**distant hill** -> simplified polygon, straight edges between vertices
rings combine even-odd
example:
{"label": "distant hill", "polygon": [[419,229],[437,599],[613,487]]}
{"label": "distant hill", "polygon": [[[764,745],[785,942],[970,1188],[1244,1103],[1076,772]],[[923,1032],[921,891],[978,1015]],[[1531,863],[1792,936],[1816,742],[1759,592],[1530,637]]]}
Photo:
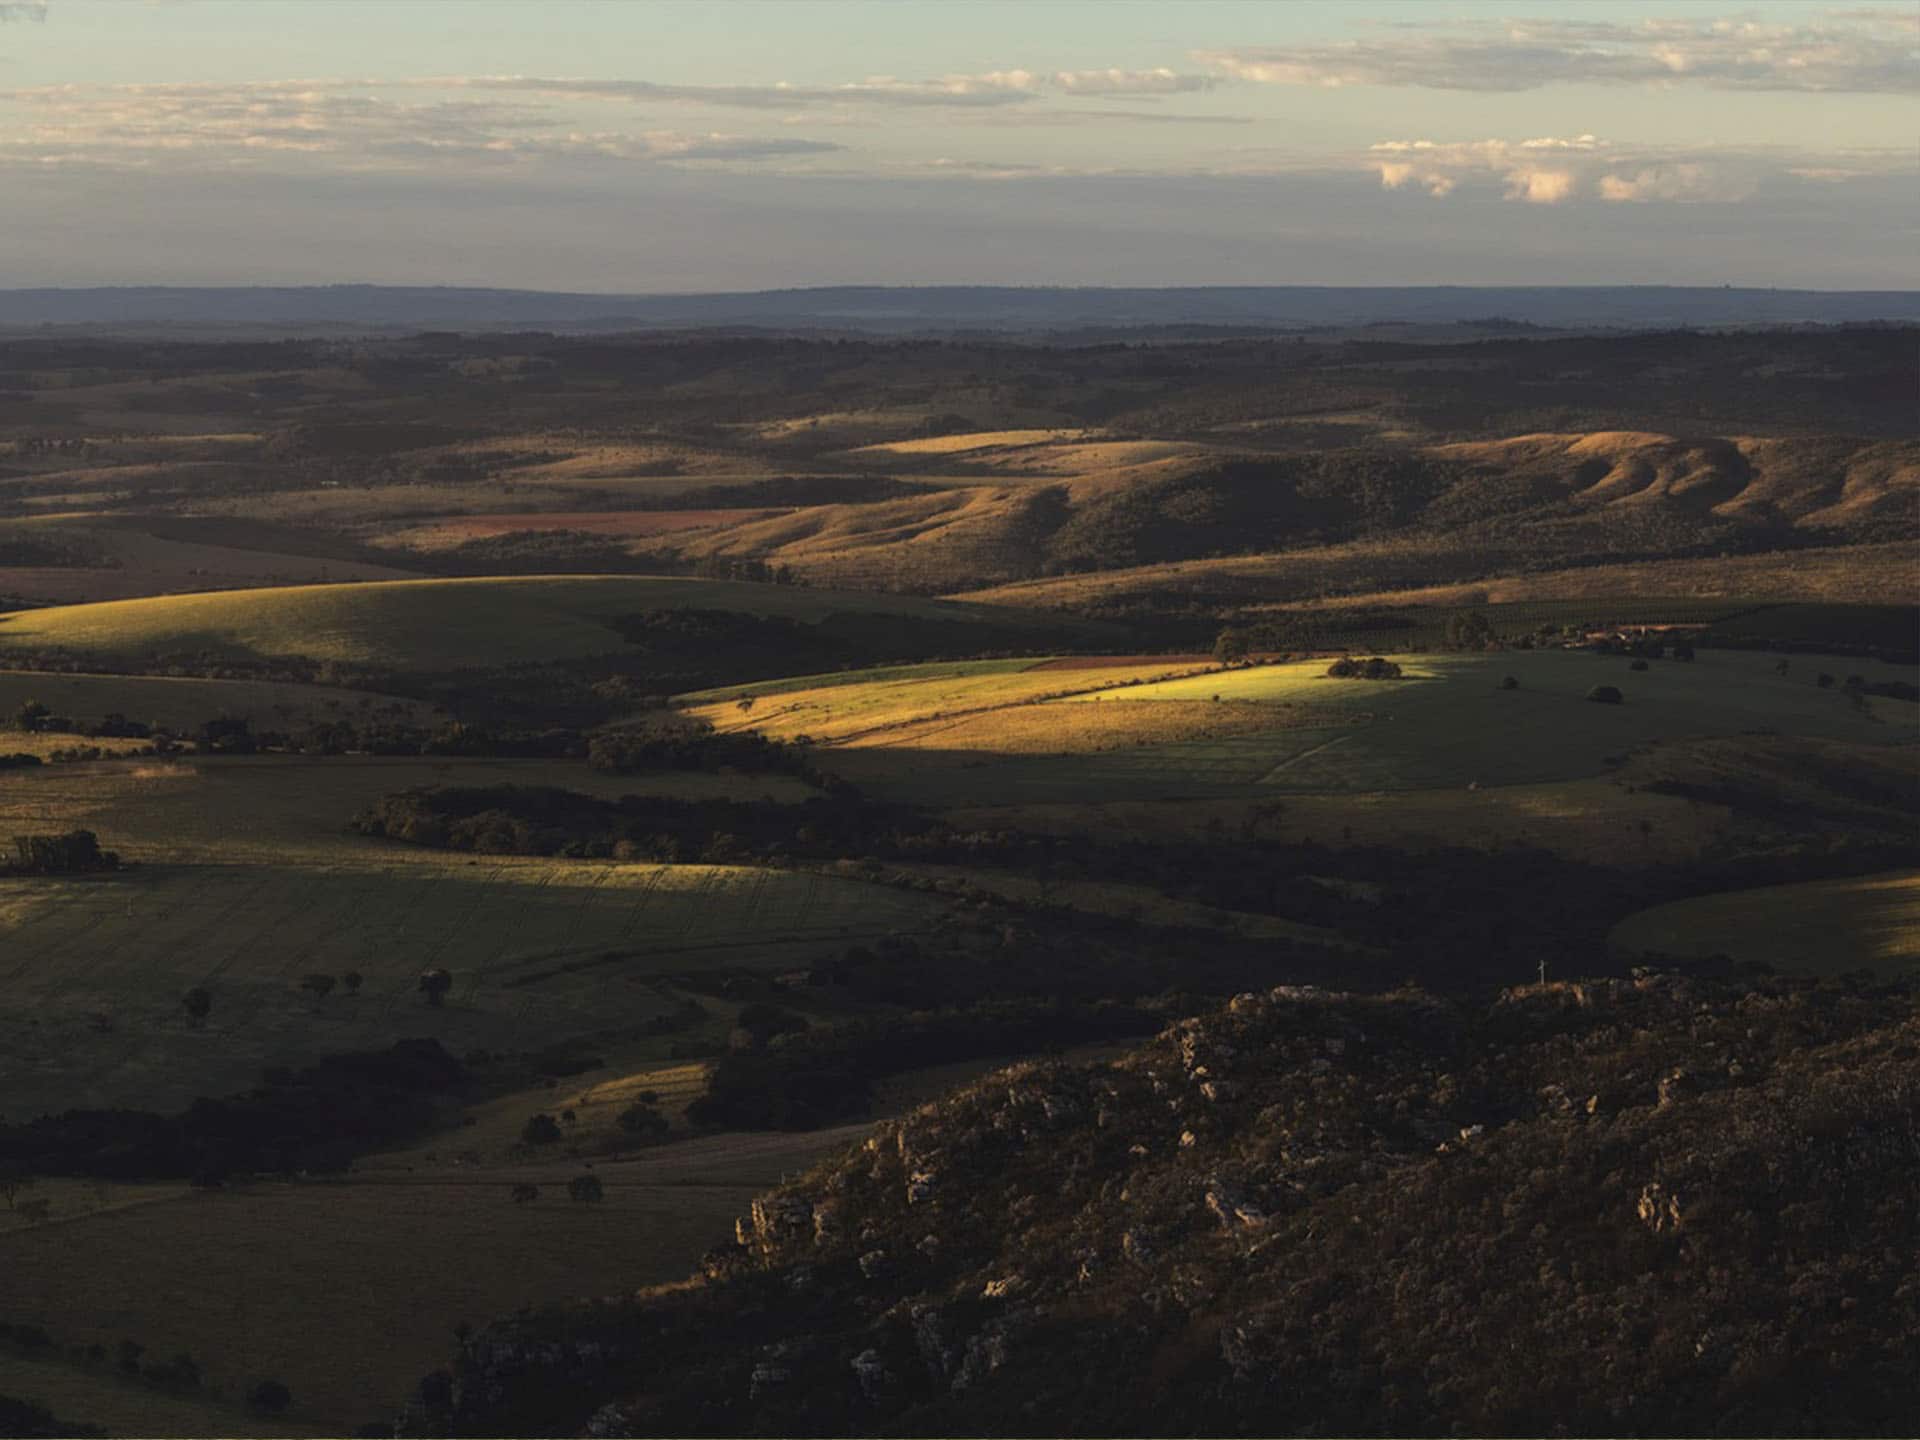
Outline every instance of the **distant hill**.
{"label": "distant hill", "polygon": [[983,331],[1034,334],[1101,330],[1314,329],[1393,325],[1475,325],[1509,333],[1534,328],[1664,328],[1920,321],[1920,291],[1827,291],[1690,287],[1170,287],[1166,288],[834,287],[758,292],[674,295],[593,294],[444,287],[333,286],[290,287],[124,287],[0,290],[0,327],[92,327],[111,331],[271,329],[281,331],[389,332],[426,329],[603,331],[715,328],[893,334]]}

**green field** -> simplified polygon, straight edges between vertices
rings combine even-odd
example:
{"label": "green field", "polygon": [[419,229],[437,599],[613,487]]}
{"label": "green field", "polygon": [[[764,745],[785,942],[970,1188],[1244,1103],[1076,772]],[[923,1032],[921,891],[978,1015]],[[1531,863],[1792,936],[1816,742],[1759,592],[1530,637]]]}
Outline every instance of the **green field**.
{"label": "green field", "polygon": [[51,648],[88,655],[129,658],[182,653],[254,659],[296,657],[395,669],[453,670],[609,655],[630,649],[613,626],[622,618],[665,608],[720,609],[816,624],[835,616],[889,616],[909,620],[1033,628],[1056,624],[1010,610],[893,596],[686,578],[599,576],[537,576],[376,582],[165,596],[17,612],[0,617],[0,654]]}
{"label": "green field", "polygon": [[676,701],[691,706],[737,702],[743,698],[775,695],[793,691],[963,677],[1019,673],[1046,662],[1029,656],[1012,658],[875,667],[780,678],[750,683],[709,688],[676,696]]}
{"label": "green field", "polygon": [[1071,668],[1037,668],[1039,661],[1017,662],[1019,668],[995,661],[982,666],[931,666],[897,667],[832,677],[823,685],[783,689],[756,698],[743,710],[739,701],[715,700],[690,706],[691,713],[723,730],[753,730],[783,740],[805,734],[822,743],[889,744],[910,726],[990,713],[997,717],[1040,700],[1113,686],[1132,685],[1194,670],[1193,663],[1117,659],[1114,664]]}
{"label": "green field", "polygon": [[[1875,700],[1859,711],[1840,690],[1815,684],[1823,662],[1795,657],[1782,677],[1776,657],[1746,652],[1704,652],[1696,662],[1652,661],[1646,671],[1631,671],[1626,657],[1557,651],[1401,656],[1405,677],[1391,682],[1328,679],[1326,660],[1262,665],[1139,684],[1143,669],[1047,671],[953,677],[952,673],[776,694],[747,712],[715,702],[702,711],[724,726],[815,735],[830,768],[892,797],[920,803],[967,806],[1216,798],[1237,793],[1327,795],[1525,785],[1601,776],[1636,748],[1699,738],[1771,732],[1876,745],[1913,740],[1916,709],[1905,701]],[[1857,660],[1842,668],[1878,679],[1912,678],[1912,670]],[[1622,706],[1589,703],[1587,690],[1604,683],[1623,690]],[[1053,685],[1085,692],[1046,700]],[[1516,691],[1497,688],[1507,674],[1520,682]],[[1141,724],[1123,723],[1136,706]]]}
{"label": "green field", "polygon": [[432,720],[431,708],[417,701],[325,686],[261,681],[0,670],[0,723],[9,720],[27,701],[39,701],[55,713],[91,723],[115,712],[133,720],[174,729],[192,728],[214,717],[229,716],[248,719],[258,729],[299,728],[330,720],[384,719],[424,725]]}
{"label": "green field", "polygon": [[[929,928],[943,907],[935,899],[850,879],[782,870],[474,857],[351,836],[342,827],[359,808],[388,791],[426,783],[551,783],[604,794],[661,787],[557,763],[273,759],[102,763],[0,775],[0,818],[12,833],[86,823],[138,865],[105,877],[0,879],[0,978],[11,998],[0,1014],[0,1053],[8,1057],[4,1112],[11,1119],[75,1105],[135,1104],[160,1109],[251,1085],[264,1065],[307,1061],[326,1051],[378,1047],[404,1035],[435,1034],[453,1050],[536,1048],[569,1034],[639,1024],[674,1008],[668,977],[719,966],[781,969],[865,938]],[[755,794],[805,792],[781,777],[669,776],[671,788]],[[296,987],[304,973],[364,974],[363,992],[315,1001]],[[419,970],[438,963],[456,974],[445,1009],[426,1008],[414,988]],[[188,1027],[178,997],[193,984],[213,991],[216,1008],[204,1029]]]}
{"label": "green field", "polygon": [[[571,1204],[564,1186],[582,1167],[561,1157],[495,1171],[442,1161],[308,1183],[257,1183],[217,1192],[180,1192],[173,1198],[0,1234],[8,1320],[44,1325],[63,1345],[138,1339],[161,1359],[184,1351],[197,1358],[220,1398],[180,1400],[60,1361],[12,1363],[0,1349],[0,1392],[42,1397],[61,1417],[106,1422],[117,1435],[345,1435],[369,1421],[389,1420],[423,1375],[444,1362],[455,1324],[479,1324],[525,1304],[613,1294],[683,1279],[757,1194],[858,1136],[864,1126],[796,1135],[718,1136],[684,1143],[624,1163],[594,1162],[606,1192],[599,1206]],[[261,1376],[279,1377],[294,1394],[283,1424],[252,1419],[237,1400]],[[531,1206],[510,1203],[510,1186],[536,1182],[543,1197]]]}
{"label": "green field", "polygon": [[1920,972],[1920,870],[1777,886],[1711,895],[1650,908],[1618,924],[1609,938],[1615,953],[1630,957],[1649,953],[1698,957],[1718,955],[1766,963],[1782,970],[1834,974],[1865,968],[1890,976]]}

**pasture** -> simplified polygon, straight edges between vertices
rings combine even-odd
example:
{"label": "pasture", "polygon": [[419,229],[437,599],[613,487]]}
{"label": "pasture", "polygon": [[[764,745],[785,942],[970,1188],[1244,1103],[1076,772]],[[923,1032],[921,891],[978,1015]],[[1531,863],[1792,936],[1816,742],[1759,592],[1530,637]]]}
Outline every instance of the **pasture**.
{"label": "pasture", "polygon": [[[619,1293],[682,1280],[759,1193],[865,1133],[856,1126],[801,1135],[721,1136],[686,1142],[626,1163],[595,1162],[606,1196],[597,1206],[569,1202],[565,1183],[583,1169],[570,1160],[494,1171],[453,1168],[372,1171],[327,1181],[252,1184],[0,1234],[0,1270],[8,1276],[8,1318],[43,1325],[65,1345],[137,1339],[162,1358],[185,1351],[201,1362],[211,1383],[233,1397],[260,1375],[280,1378],[295,1396],[281,1426],[251,1421],[238,1405],[207,1429],[179,1428],[183,1404],[219,1417],[227,1407],[177,1400],[62,1364],[36,1363],[31,1370],[70,1381],[56,1408],[77,1418],[103,1417],[110,1392],[126,1434],[347,1434],[362,1423],[391,1418],[422,1376],[444,1363],[456,1324],[479,1323],[526,1305]],[[519,1206],[509,1198],[513,1183],[538,1184],[540,1200]],[[53,1385],[27,1389],[53,1400]]]}
{"label": "pasture", "polygon": [[[13,716],[26,702],[39,701],[56,714],[94,723],[114,712],[130,719],[179,731],[221,716],[245,718],[258,729],[300,729],[326,721],[378,719],[425,725],[433,719],[431,707],[409,699],[325,686],[263,681],[0,670],[0,718]],[[84,743],[76,737],[57,737],[68,743]]]}
{"label": "pasture", "polygon": [[624,618],[667,608],[719,609],[816,625],[834,616],[888,616],[906,620],[1038,627],[1041,621],[1018,612],[902,597],[690,578],[589,576],[444,579],[305,586],[158,597],[17,612],[0,617],[0,652],[55,648],[80,655],[129,659],[184,653],[255,659],[299,657],[400,670],[449,670],[598,657],[630,649],[615,625]]}
{"label": "pasture", "polygon": [[1920,974],[1920,870],[1774,886],[1710,895],[1654,907],[1627,918],[1608,937],[1614,953],[1630,958],[1648,954],[1693,957],[1721,955],[1764,963],[1784,971],[1830,975],[1866,968],[1888,977]]}
{"label": "pasture", "polygon": [[691,705],[690,712],[723,730],[750,729],[785,740],[805,733],[822,744],[886,743],[891,733],[910,725],[990,712],[1002,714],[1014,707],[1050,698],[1190,672],[1191,664],[1130,660],[1109,666],[1064,670],[1036,668],[1037,662],[988,662],[984,665],[905,667],[832,678],[812,688],[757,692],[744,710],[738,701],[711,700]]}
{"label": "pasture", "polygon": [[[103,762],[0,777],[0,819],[12,834],[85,824],[137,865],[110,876],[0,879],[0,973],[12,999],[0,1016],[0,1052],[8,1056],[5,1110],[11,1119],[80,1104],[137,1104],[161,1109],[251,1085],[264,1065],[302,1062],[328,1051],[382,1047],[403,1035],[434,1034],[452,1049],[529,1049],[589,1031],[638,1027],[675,1008],[669,977],[719,966],[782,969],[862,939],[932,927],[942,909],[935,900],[842,877],[739,867],[638,865],[467,855],[345,835],[344,822],[382,793],[419,784],[551,783],[608,795],[663,787],[558,763],[263,759]],[[804,795],[804,787],[782,777],[666,776],[684,792]],[[297,988],[304,974],[363,974],[361,993],[318,1000]],[[456,974],[445,1008],[427,1008],[414,988],[419,970],[439,963]],[[188,1025],[178,997],[195,984],[214,992],[214,1012],[202,1028]]]}
{"label": "pasture", "polygon": [[[1554,650],[1402,656],[1403,677],[1386,681],[1332,680],[1325,659],[1223,670],[1178,659],[1013,668],[911,667],[715,691],[692,697],[692,711],[724,729],[751,729],[782,738],[809,735],[828,752],[827,766],[896,799],[943,806],[1024,805],[1222,798],[1249,790],[1270,798],[1548,785],[1599,777],[1650,746],[1760,731],[1874,745],[1896,744],[1913,738],[1914,706],[1883,698],[1858,707],[1840,689],[1816,684],[1823,665],[1878,679],[1911,678],[1910,668],[1796,657],[1780,675],[1778,656],[1707,650],[1694,663],[1659,660],[1633,672],[1626,657]],[[1623,689],[1624,705],[1595,704],[1585,694],[1600,683]],[[1510,674],[1519,688],[1498,688]]]}

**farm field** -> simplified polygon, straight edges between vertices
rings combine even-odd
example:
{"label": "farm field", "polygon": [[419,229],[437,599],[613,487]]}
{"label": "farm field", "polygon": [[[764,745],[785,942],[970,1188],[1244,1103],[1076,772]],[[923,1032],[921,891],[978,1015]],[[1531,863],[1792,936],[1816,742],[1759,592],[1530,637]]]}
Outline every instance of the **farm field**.
{"label": "farm field", "polygon": [[[780,969],[888,933],[930,928],[938,909],[918,897],[848,879],[746,868],[638,866],[510,859],[475,862],[436,853],[434,863],[320,866],[152,866],[108,879],[8,881],[0,889],[1,970],[14,1000],[0,1024],[0,1040],[9,1055],[7,1113],[26,1116],[64,1107],[139,1103],[171,1110],[199,1095],[243,1090],[270,1064],[309,1062],[324,1052],[383,1047],[407,1035],[432,1035],[458,1055],[473,1049],[535,1049],[583,1032],[644,1025],[676,1008],[670,977],[717,966]],[[316,1001],[297,987],[304,974],[351,970],[365,974],[363,990]],[[454,971],[455,989],[439,1010],[423,1005],[414,977],[436,963]],[[181,1013],[179,995],[196,984],[214,992],[215,1012],[197,1029]]]}
{"label": "farm field", "polygon": [[1648,953],[1685,956],[1729,955],[1737,960],[1758,961],[1786,971],[1833,975],[1864,968],[1891,977],[1920,973],[1920,870],[1774,886],[1712,895],[1650,908],[1619,923],[1610,935],[1610,946],[1622,956],[1635,957]]}
{"label": "farm field", "polygon": [[[1624,657],[1555,651],[1485,653],[1399,656],[1405,677],[1389,681],[1331,680],[1325,659],[1219,670],[1160,680],[1167,663],[957,673],[943,668],[883,672],[891,678],[862,682],[857,671],[808,690],[763,685],[750,709],[719,697],[691,707],[723,729],[753,729],[778,737],[808,734],[830,755],[829,767],[893,797],[915,803],[975,807],[989,794],[1006,806],[1220,797],[1251,787],[1272,798],[1548,784],[1599,776],[1640,747],[1765,729],[1832,740],[1895,745],[1913,738],[1914,707],[1902,701],[1873,700],[1861,711],[1837,690],[1816,685],[1820,666],[1839,663],[1805,657],[1778,675],[1776,656],[1712,650],[1694,662],[1654,661],[1636,673]],[[1874,679],[1911,679],[1912,669],[1851,660],[1839,668]],[[1597,683],[1619,686],[1627,703],[1601,706],[1583,698]],[[1520,682],[1517,691],[1496,688],[1507,674]]]}
{"label": "farm field", "polygon": [[[133,720],[180,730],[223,716],[248,719],[257,729],[305,727],[325,721],[374,717],[419,725],[433,720],[432,708],[410,699],[331,687],[282,682],[27,671],[0,671],[0,718],[11,717],[28,701],[39,701],[56,714],[95,722],[114,712]],[[76,737],[58,737],[69,743],[80,743]]]}
{"label": "farm field", "polygon": [[676,607],[722,609],[816,624],[836,615],[896,616],[906,620],[1018,625],[1038,623],[1015,612],[899,597],[687,578],[581,576],[445,579],[311,586],[162,597],[18,612],[0,617],[0,660],[11,650],[49,648],[98,657],[133,657],[181,651],[245,658],[301,657],[397,669],[448,670],[612,655],[630,648],[613,623],[646,611]]}
{"label": "farm field", "polygon": [[[565,1182],[582,1172],[578,1163],[559,1162],[495,1171],[384,1171],[301,1184],[257,1183],[0,1235],[0,1262],[9,1277],[9,1316],[45,1327],[63,1343],[113,1345],[132,1336],[163,1357],[186,1351],[202,1363],[211,1382],[233,1395],[259,1376],[279,1377],[295,1396],[281,1428],[236,1428],[249,1419],[237,1404],[225,1424],[206,1431],[177,1429],[180,1402],[63,1365],[34,1363],[35,1376],[69,1371],[72,1397],[57,1412],[87,1418],[114,1400],[126,1434],[346,1434],[364,1423],[387,1419],[423,1375],[443,1364],[454,1327],[533,1304],[614,1294],[682,1280],[759,1192],[865,1134],[866,1126],[793,1135],[725,1136],[689,1141],[629,1162],[595,1162],[606,1196],[597,1206],[569,1202]],[[508,1195],[514,1183],[538,1184],[541,1200],[516,1206]]]}
{"label": "farm field", "polygon": [[[262,1067],[431,1032],[453,1048],[533,1048],[581,1031],[641,1024],[675,1008],[670,976],[720,966],[779,969],[867,937],[931,927],[940,909],[929,899],[851,879],[757,868],[638,865],[467,855],[345,835],[345,820],[384,793],[422,783],[556,783],[603,795],[663,788],[559,763],[261,759],[101,762],[10,774],[0,780],[0,816],[12,834],[84,823],[137,867],[105,877],[0,879],[0,968],[18,1001],[0,1014],[0,1049],[9,1056],[8,1114],[34,1114],[72,1104],[175,1104],[248,1086]],[[669,775],[664,788],[686,793],[806,794],[791,779]],[[362,993],[316,1003],[296,987],[304,973],[351,970],[367,977]],[[437,962],[456,972],[456,987],[443,1010],[425,1008],[413,987],[420,969]],[[215,992],[216,1010],[202,1029],[188,1026],[177,997],[196,983]]]}
{"label": "farm field", "polygon": [[789,739],[805,733],[821,744],[884,743],[887,734],[916,722],[945,720],[972,713],[997,711],[1068,693],[1150,681],[1192,668],[1155,661],[1067,671],[1033,669],[1033,661],[1018,669],[963,669],[931,667],[864,682],[835,680],[818,688],[769,692],[744,709],[739,702],[713,701],[691,706],[691,713],[723,730],[754,730],[775,738]]}

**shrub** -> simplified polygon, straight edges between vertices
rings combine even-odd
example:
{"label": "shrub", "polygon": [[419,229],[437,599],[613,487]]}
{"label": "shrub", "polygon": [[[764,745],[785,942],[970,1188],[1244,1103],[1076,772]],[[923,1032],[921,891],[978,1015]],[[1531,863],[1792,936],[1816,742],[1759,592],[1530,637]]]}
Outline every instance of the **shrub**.
{"label": "shrub", "polygon": [[629,1134],[646,1139],[664,1138],[670,1132],[670,1125],[666,1118],[650,1105],[636,1104],[622,1111],[617,1120],[619,1127]]}
{"label": "shrub", "polygon": [[1516,676],[1506,675],[1499,683],[1498,688],[1503,691],[1512,691],[1519,689],[1519,682]]}
{"label": "shrub", "polygon": [[1589,702],[1620,705],[1625,700],[1622,692],[1616,687],[1605,685],[1596,685],[1589,690],[1585,697]]}
{"label": "shrub", "polygon": [[248,1404],[257,1411],[277,1415],[285,1411],[291,1403],[291,1392],[285,1384],[275,1379],[263,1379],[251,1388],[248,1395]]}

